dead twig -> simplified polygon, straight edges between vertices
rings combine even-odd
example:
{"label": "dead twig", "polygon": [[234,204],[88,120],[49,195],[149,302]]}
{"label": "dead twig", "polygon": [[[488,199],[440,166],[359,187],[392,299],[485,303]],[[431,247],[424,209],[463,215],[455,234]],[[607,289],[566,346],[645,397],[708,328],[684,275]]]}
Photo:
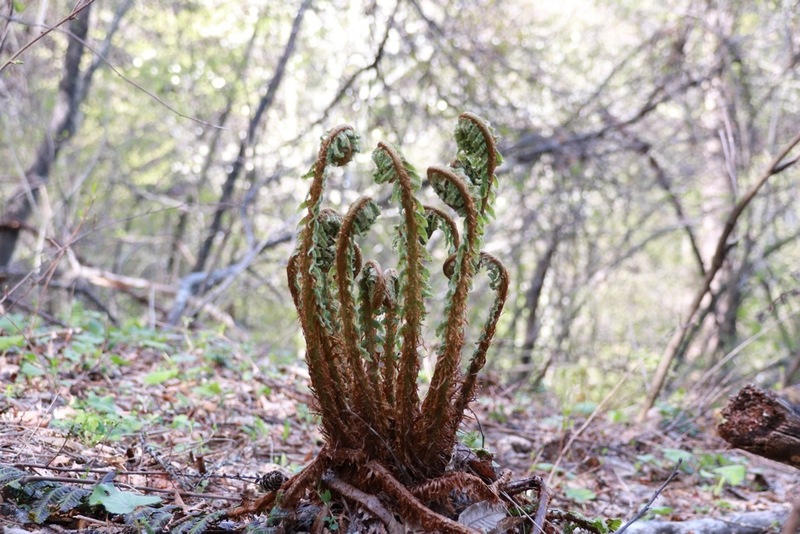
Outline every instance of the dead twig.
{"label": "dead twig", "polygon": [[679,459],[670,475],[664,482],[653,494],[647,503],[639,510],[635,516],[612,534],[622,534],[626,530],[634,523],[643,517],[650,509],[655,500],[663,491],[666,487],[676,476],[683,461]]}
{"label": "dead twig", "polygon": [[795,498],[792,510],[783,527],[782,534],[794,534],[800,531],[800,496]]}
{"label": "dead twig", "polygon": [[544,534],[544,524],[546,519],[548,506],[550,498],[550,492],[543,481],[539,489],[539,497],[537,505],[537,510],[533,520],[534,532],[540,532]]}
{"label": "dead twig", "polygon": [[80,13],[91,5],[94,0],[84,0],[78,2],[71,12],[65,17],[53,26],[43,31],[36,37],[31,40],[10,57],[7,61],[0,66],[0,73],[9,65],[16,62],[17,58],[23,53],[37,42],[46,36],[50,33],[69,21],[75,19]]}

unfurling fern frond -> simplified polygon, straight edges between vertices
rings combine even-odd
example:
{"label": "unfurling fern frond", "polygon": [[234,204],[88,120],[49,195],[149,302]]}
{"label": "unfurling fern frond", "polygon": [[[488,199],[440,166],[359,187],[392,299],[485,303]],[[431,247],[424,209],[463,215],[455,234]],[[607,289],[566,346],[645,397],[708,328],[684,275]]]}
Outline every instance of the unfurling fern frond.
{"label": "unfurling fern frond", "polygon": [[[378,219],[379,207],[368,197],[359,198],[342,217],[322,204],[329,167],[344,165],[358,149],[358,136],[347,125],[336,128],[323,139],[317,160],[307,176],[313,179],[304,206],[308,210],[301,224],[298,246],[286,269],[306,341],[306,360],[322,420],[328,454],[315,468],[328,465],[344,451],[357,451],[387,467],[406,485],[443,475],[465,407],[474,392],[476,376],[483,364],[507,291],[507,277],[499,262],[481,252],[484,228],[491,211],[495,167],[500,164],[493,133],[486,123],[472,114],[462,114],[454,131],[458,149],[453,164],[428,168],[427,179],[446,206],[462,219],[458,224],[446,209],[423,205],[417,197],[423,180],[397,147],[381,142],[372,153],[375,183],[392,185],[392,201],[399,210],[400,222],[396,225],[393,245],[397,255],[397,269],[382,270],[377,261],[362,258],[358,243]],[[437,331],[440,341],[429,391],[421,403],[417,381],[424,350],[422,328],[426,315],[425,298],[430,297],[428,263],[432,260],[426,246],[430,235],[437,229],[443,232],[449,257],[444,267],[449,280],[443,316]],[[466,335],[468,298],[473,279],[482,264],[488,269],[497,296],[464,377],[461,368]],[[286,482],[286,494],[295,499],[301,494],[300,486],[316,478],[309,475]]]}

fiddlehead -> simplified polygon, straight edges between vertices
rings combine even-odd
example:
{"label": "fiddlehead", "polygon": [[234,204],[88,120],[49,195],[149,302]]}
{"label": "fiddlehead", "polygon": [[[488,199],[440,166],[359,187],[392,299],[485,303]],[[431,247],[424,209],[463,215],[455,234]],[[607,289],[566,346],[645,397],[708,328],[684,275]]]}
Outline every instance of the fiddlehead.
{"label": "fiddlehead", "polygon": [[495,170],[502,162],[502,157],[496,148],[495,136],[491,127],[479,117],[466,111],[460,115],[455,131],[455,138],[458,148],[456,159],[452,166],[462,169],[473,185],[478,187],[478,210],[481,215],[493,215],[492,207],[494,199],[494,193],[493,186],[496,181]]}
{"label": "fiddlehead", "polygon": [[365,353],[360,345],[356,319],[356,312],[353,292],[354,262],[355,258],[353,238],[366,233],[377,218],[380,212],[378,207],[370,197],[361,197],[351,206],[343,220],[336,242],[336,276],[340,309],[340,318],[348,368],[353,378],[354,386],[349,392],[353,398],[356,411],[370,425],[380,424],[376,416],[377,398],[374,388],[370,387],[364,364],[369,355]]}
{"label": "fiddlehead", "polygon": [[306,355],[312,387],[318,397],[323,423],[328,434],[337,436],[343,423],[340,415],[343,404],[343,398],[331,374],[331,362],[335,360],[336,332],[330,330],[331,318],[326,316],[325,291],[327,273],[324,269],[328,237],[321,220],[321,203],[328,167],[345,165],[360,148],[358,135],[348,126],[339,126],[331,131],[323,140],[315,164],[306,176],[312,179],[308,195],[304,203],[307,212],[301,223],[302,227],[298,249],[299,258],[296,264],[290,263],[288,272],[290,283],[297,283],[298,312],[306,341]]}
{"label": "fiddlehead", "polygon": [[490,281],[489,286],[496,294],[491,308],[480,335],[477,346],[471,358],[470,363],[455,405],[455,411],[460,416],[474,395],[478,372],[482,369],[486,361],[486,354],[496,330],[496,326],[508,295],[509,283],[509,277],[507,269],[497,258],[490,254],[482,252],[480,256],[480,265],[487,268]]}
{"label": "fiddlehead", "polygon": [[374,178],[377,183],[394,183],[393,197],[400,205],[403,222],[398,226],[396,244],[399,257],[399,287],[402,322],[399,333],[402,339],[398,372],[396,419],[398,423],[401,447],[409,447],[411,439],[410,432],[419,411],[419,399],[416,380],[420,365],[418,347],[421,343],[421,326],[425,313],[423,297],[427,294],[428,273],[422,262],[425,252],[420,241],[421,237],[427,236],[426,221],[423,207],[414,195],[421,185],[421,180],[413,168],[396,149],[385,143],[381,142],[373,153],[373,160],[376,166]]}
{"label": "fiddlehead", "polygon": [[358,283],[359,299],[358,317],[361,328],[361,354],[367,358],[366,367],[371,389],[375,392],[376,397],[383,394],[380,390],[381,383],[379,375],[380,360],[377,347],[382,347],[384,326],[381,322],[377,320],[386,296],[386,283],[378,261],[370,260],[364,266],[361,272]]}
{"label": "fiddlehead", "polygon": [[429,167],[428,179],[447,204],[465,217],[465,236],[456,253],[453,273],[450,278],[445,311],[445,320],[440,326],[443,337],[430,387],[422,407],[422,422],[419,433],[426,450],[424,454],[427,461],[437,465],[442,462],[440,440],[448,431],[446,422],[454,418],[453,407],[450,402],[455,382],[458,378],[461,350],[464,344],[464,332],[466,323],[467,301],[472,278],[477,266],[479,237],[478,214],[472,197],[464,180],[451,170],[443,167]]}

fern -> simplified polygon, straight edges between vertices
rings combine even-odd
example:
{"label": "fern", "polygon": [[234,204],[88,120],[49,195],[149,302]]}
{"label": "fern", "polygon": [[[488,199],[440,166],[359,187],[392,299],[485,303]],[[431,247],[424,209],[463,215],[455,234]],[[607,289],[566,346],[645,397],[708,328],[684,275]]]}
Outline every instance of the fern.
{"label": "fern", "polygon": [[[313,179],[303,206],[307,211],[301,225],[297,249],[290,259],[286,272],[306,341],[306,357],[326,439],[333,452],[342,448],[365,451],[368,457],[385,462],[409,484],[442,474],[448,461],[462,413],[473,394],[477,374],[484,362],[507,291],[507,275],[499,261],[481,253],[483,230],[491,212],[495,169],[501,160],[489,125],[467,112],[460,117],[454,134],[458,148],[453,164],[428,168],[427,178],[444,203],[463,219],[463,240],[456,222],[444,209],[423,205],[416,196],[421,186],[421,178],[399,149],[382,141],[372,153],[375,183],[392,185],[392,201],[398,206],[401,220],[395,229],[394,247],[397,253],[397,269],[382,270],[376,261],[363,261],[357,241],[374,225],[381,211],[369,197],[359,198],[343,217],[322,204],[329,168],[344,165],[360,147],[358,137],[348,125],[335,128],[322,141],[317,161],[306,176]],[[444,268],[449,280],[443,320],[437,329],[441,341],[428,394],[421,403],[416,379],[420,368],[423,323],[426,317],[425,298],[429,296],[429,255],[425,246],[432,231],[443,231],[449,256]],[[466,336],[468,295],[481,264],[488,269],[496,297],[464,377],[461,370],[461,358]]]}
{"label": "fern", "polygon": [[171,530],[171,534],[201,534],[210,528],[220,519],[226,517],[227,513],[224,511],[218,511],[213,513],[196,517],[191,517],[186,519],[182,523]]}
{"label": "fern", "polygon": [[91,492],[84,488],[76,486],[64,486],[66,490],[61,498],[56,501],[56,504],[58,504],[60,513],[66,513],[74,509],[83,504],[85,499],[89,496]]}
{"label": "fern", "polygon": [[84,499],[89,496],[91,492],[83,488],[67,485],[56,484],[48,487],[48,491],[34,502],[29,513],[32,520],[37,524],[41,524],[47,520],[53,511],[57,509],[61,513],[68,513],[82,504]]}
{"label": "fern", "polygon": [[155,507],[143,506],[124,516],[124,521],[126,525],[136,528],[138,532],[143,532],[149,534],[155,534],[163,531],[172,519],[173,521],[174,513],[179,510],[178,506],[171,505],[157,508]]}
{"label": "fern", "polygon": [[28,475],[26,472],[12,466],[3,464],[0,464],[0,487],[4,487],[8,485],[18,481]]}

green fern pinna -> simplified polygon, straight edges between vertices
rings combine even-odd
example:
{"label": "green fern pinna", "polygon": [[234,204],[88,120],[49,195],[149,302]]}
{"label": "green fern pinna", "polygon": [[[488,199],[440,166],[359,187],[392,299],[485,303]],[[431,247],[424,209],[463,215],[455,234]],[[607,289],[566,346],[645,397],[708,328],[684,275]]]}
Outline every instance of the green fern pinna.
{"label": "green fern pinna", "polygon": [[[335,128],[324,138],[316,161],[307,176],[311,181],[296,250],[287,264],[289,283],[306,342],[306,358],[326,443],[318,458],[302,472],[284,483],[278,497],[281,508],[293,508],[308,488],[333,475],[351,487],[370,492],[382,491],[394,497],[402,517],[409,513],[429,529],[461,531],[455,523],[429,510],[414,489],[447,477],[447,490],[471,488],[480,494],[487,485],[472,474],[447,472],[463,412],[475,393],[477,373],[482,369],[508,289],[508,272],[498,259],[481,251],[485,226],[491,217],[496,181],[495,170],[501,161],[491,127],[479,117],[466,112],[459,117],[455,132],[457,153],[450,165],[429,167],[427,180],[444,203],[461,219],[462,230],[446,210],[424,205],[415,197],[422,184],[420,176],[397,148],[380,142],[372,155],[375,182],[390,185],[401,216],[394,243],[398,259],[396,268],[383,269],[375,260],[365,260],[357,241],[369,231],[381,212],[371,197],[360,197],[344,215],[322,205],[325,182],[331,168],[346,166],[360,149],[360,138],[349,125]],[[434,230],[442,229],[451,252],[443,267],[449,283],[443,319],[437,330],[438,339],[435,370],[425,397],[421,401],[417,381],[423,351],[421,330],[426,315],[425,297],[429,296],[426,241]],[[475,347],[465,351],[468,297],[474,277],[482,268],[487,271],[495,297]]]}

